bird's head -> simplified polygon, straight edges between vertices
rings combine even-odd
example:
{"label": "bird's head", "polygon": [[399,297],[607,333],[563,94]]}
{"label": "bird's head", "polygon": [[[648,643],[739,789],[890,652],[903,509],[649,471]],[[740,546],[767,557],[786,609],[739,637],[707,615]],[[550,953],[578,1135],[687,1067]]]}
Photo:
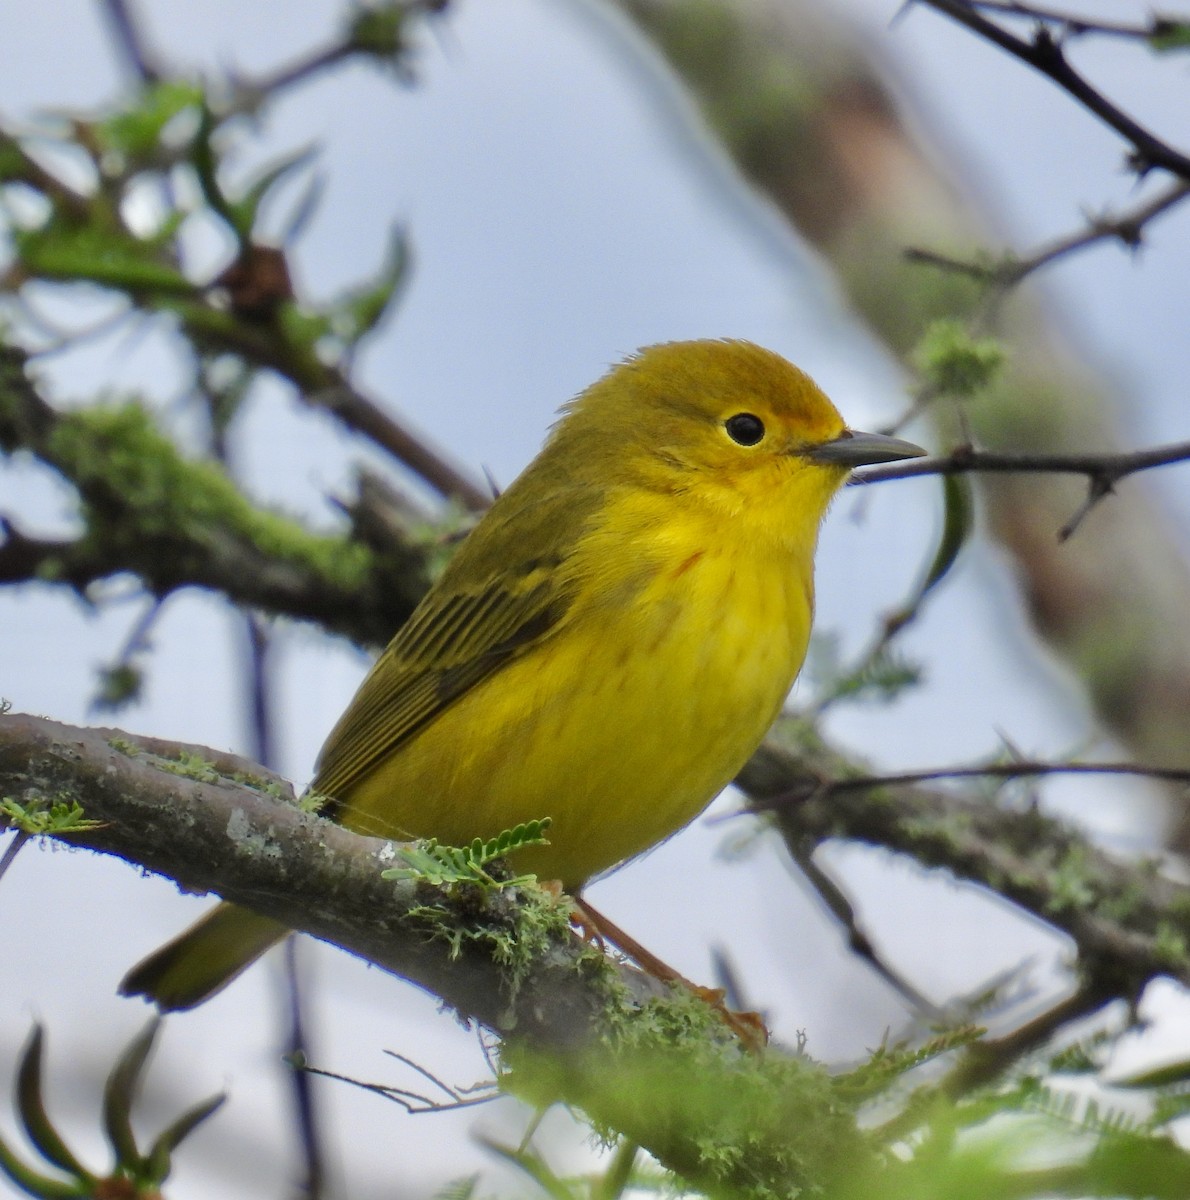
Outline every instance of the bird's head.
{"label": "bird's head", "polygon": [[810,377],[777,354],[742,340],[705,340],[651,345],[612,370],[567,407],[554,439],[568,443],[570,462],[588,461],[603,479],[621,477],[629,484],[682,495],[692,504],[706,505],[728,518],[763,509],[777,523],[793,514],[817,522],[853,467],[919,456],[925,451],[900,439],[850,430],[832,403]]}

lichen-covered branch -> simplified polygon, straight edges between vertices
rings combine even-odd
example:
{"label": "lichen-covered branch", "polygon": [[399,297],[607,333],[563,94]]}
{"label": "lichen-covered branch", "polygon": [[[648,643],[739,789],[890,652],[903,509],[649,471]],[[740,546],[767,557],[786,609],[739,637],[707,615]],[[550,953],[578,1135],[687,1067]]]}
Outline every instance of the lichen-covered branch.
{"label": "lichen-covered branch", "polygon": [[1155,861],[1120,861],[1096,847],[1073,826],[1030,807],[1016,808],[957,792],[877,782],[861,787],[852,786],[864,768],[819,740],[807,727],[791,719],[782,722],[736,780],[758,811],[771,812],[783,837],[801,853],[831,838],[874,844],[912,857],[914,861],[986,887],[1070,936],[1078,950],[1080,972],[1094,980],[1097,992],[1135,997],[1154,976],[1167,975],[1190,986],[1190,888],[1165,875]]}
{"label": "lichen-covered branch", "polygon": [[270,614],[310,620],[363,644],[385,644],[428,587],[427,562],[429,547],[372,517],[357,526],[358,537],[313,534],[289,518],[255,507],[215,463],[186,459],[158,429],[148,411],[133,403],[59,413],[41,396],[29,377],[23,352],[0,344],[0,448],[6,452],[28,451],[56,470],[78,490],[84,530],[74,539],[34,539],[6,520],[0,531],[0,584],[35,580],[63,582],[80,591],[97,580],[131,572],[158,598],[185,586],[203,587]]}
{"label": "lichen-covered branch", "polygon": [[[393,859],[389,842],[358,835],[300,808],[278,778],[249,762],[201,748],[137,738],[117,730],[70,727],[27,715],[0,715],[0,794],[23,805],[76,801],[95,826],[65,836],[65,841],[117,856],[173,879],[190,891],[212,891],[348,949],[443,996],[463,1015],[502,1031],[514,1024],[550,1045],[587,1038],[602,1001],[579,966],[584,947],[568,935],[551,938],[537,961],[526,963],[525,988],[511,1010],[494,954],[495,933],[486,948],[477,940],[459,944],[457,958],[410,915],[415,908],[455,902],[408,882],[382,880],[381,872]],[[483,918],[496,930],[515,926],[517,896],[496,892]]]}
{"label": "lichen-covered branch", "polygon": [[[505,1038],[505,1086],[539,1104],[562,1098],[585,1109],[601,1128],[623,1133],[712,1195],[770,1197],[874,1168],[878,1143],[857,1132],[853,1107],[872,1094],[847,1075],[834,1080],[801,1056],[771,1051],[761,1059],[743,1052],[701,1001],[660,998],[657,984],[606,960],[571,934],[557,902],[541,891],[464,889],[382,879],[392,848],[301,810],[284,781],[237,757],[103,729],[81,729],[23,715],[0,715],[0,797],[30,814],[52,805],[82,805],[82,819],[68,818],[50,834],[168,875],[191,890],[211,890],[355,952],[437,994],[462,1015],[489,1025]],[[763,748],[739,779],[759,807],[775,812],[785,834],[801,845],[839,836],[888,846],[992,887],[1073,936],[1097,999],[1129,994],[1159,971],[1190,983],[1183,929],[1190,906],[1189,890],[1148,869],[1129,868],[1102,855],[1071,829],[1038,814],[975,804],[920,789],[872,794],[830,783],[856,779],[856,768],[821,746],[782,747],[775,741]],[[951,1082],[969,1088],[995,1070],[997,1045],[969,1048]],[[970,1046],[971,1034],[956,1033],[953,1048]],[[893,1156],[881,1169],[900,1170]]]}
{"label": "lichen-covered branch", "polygon": [[0,715],[0,797],[31,811],[49,804],[80,804],[88,822],[57,834],[62,840],[126,859],[199,891],[209,889],[349,950],[435,993],[464,1017],[484,1023],[506,1039],[507,1088],[545,1105],[561,1098],[584,1108],[601,1127],[622,1132],[710,1194],[758,1198],[791,1195],[868,1161],[852,1108],[822,1069],[799,1055],[771,1052],[763,1058],[744,1052],[709,1006],[691,996],[666,997],[657,982],[610,962],[569,931],[566,905],[539,889],[437,888],[423,882],[384,880],[381,871],[392,862],[392,847],[302,811],[276,777],[233,757],[102,729],[78,729],[31,716]]}

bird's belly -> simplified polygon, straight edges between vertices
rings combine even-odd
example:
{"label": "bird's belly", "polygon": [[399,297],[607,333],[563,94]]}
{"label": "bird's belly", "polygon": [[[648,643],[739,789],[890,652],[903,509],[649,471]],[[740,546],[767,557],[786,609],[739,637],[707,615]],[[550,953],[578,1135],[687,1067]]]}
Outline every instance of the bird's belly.
{"label": "bird's belly", "polygon": [[695,564],[657,575],[631,605],[581,613],[561,637],[549,639],[466,694],[347,796],[343,822],[364,832],[434,838],[457,845],[542,817],[551,817],[550,846],[522,851],[515,865],[572,887],[646,850],[692,820],[738,771],[772,722],[802,661],[809,632],[811,602],[805,581],[765,563],[762,570],[727,556],[709,560],[701,555]]}

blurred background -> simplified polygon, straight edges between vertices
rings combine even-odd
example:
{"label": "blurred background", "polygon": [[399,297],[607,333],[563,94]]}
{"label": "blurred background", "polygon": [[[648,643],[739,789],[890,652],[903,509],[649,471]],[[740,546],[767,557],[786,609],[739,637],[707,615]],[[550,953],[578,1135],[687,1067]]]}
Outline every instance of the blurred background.
{"label": "blurred background", "polygon": [[[359,357],[356,379],[471,473],[506,485],[535,453],[558,406],[639,345],[672,339],[741,336],[778,350],[810,372],[857,428],[893,421],[909,404],[903,372],[855,316],[824,262],[740,179],[658,59],[618,10],[583,0],[461,0],[420,32],[415,80],[405,83],[357,65],[329,73],[285,97],[242,141],[243,169],[311,143],[324,184],[317,209],[291,252],[300,294],[325,297],[375,270],[395,222],[408,231],[415,265],[400,305]],[[726,794],[693,828],[589,890],[593,902],[690,977],[710,982],[714,948],[727,949],[748,997],[787,1042],[804,1030],[809,1052],[828,1063],[855,1059],[912,1020],[906,1001],[848,953],[840,931],[769,840]],[[1052,87],[932,12],[884,0],[805,6],[871,59],[933,162],[986,221],[997,243],[1024,250],[1136,195],[1120,143]],[[211,904],[112,860],[49,846],[26,849],[0,890],[0,1071],[6,1078],[34,1018],[49,1027],[50,1095],[79,1145],[102,1153],[94,1118],[103,1071],[148,1010],[114,994],[124,969]],[[992,754],[1006,744],[1039,759],[1106,747],[1075,679],[1034,640],[1012,571],[992,544],[977,539],[903,643],[926,679],[892,706],[838,706],[827,726],[841,742],[887,769],[945,765]],[[227,1087],[230,1105],[187,1144],[170,1196],[287,1195],[297,1172],[290,1093],[278,1056],[283,992],[278,963],[250,973],[206,1007],[167,1022],[144,1111],[163,1114]],[[1186,437],[1185,281],[1190,275],[1190,214],[1181,210],[1154,227],[1141,254],[1101,245],[1028,284],[1082,369],[1127,401],[1118,418],[1124,442],[1141,445]],[[1039,1007],[1067,987],[1065,941],[1003,903],[854,845],[822,852],[888,960],[938,1005],[1027,963],[1023,1005]],[[487,1077],[479,1039],[420,992],[333,949],[305,941],[313,1063],[364,1079],[410,1085],[391,1048],[461,1086]],[[482,1169],[485,1189],[511,1188],[474,1132],[516,1142],[530,1115],[508,1099],[478,1110],[414,1116],[344,1083],[319,1086],[337,1195],[428,1195],[448,1179]],[[826,522],[818,565],[818,627],[854,655],[915,581],[939,534],[939,484],[927,478],[845,493]],[[87,605],[47,585],[0,591],[0,693],[18,709],[77,724],[110,723],[92,709],[99,667],[114,660],[143,610],[117,582]],[[221,599],[191,591],[172,597],[153,629],[143,699],[110,721],[134,732],[248,752],[243,623]],[[0,117],[21,132],[54,113],[97,110],[127,84],[100,7],[91,0],[41,0],[0,10]],[[391,463],[279,387],[260,386],[233,428],[232,467],[254,497],[331,528],[361,459],[396,479]],[[325,41],[339,11],[333,0],[140,2],[136,8],[159,55],[193,73],[266,71]],[[298,625],[278,625],[271,662],[279,771],[304,786],[318,748],[368,665],[359,650]],[[168,337],[134,324],[39,365],[58,398],[138,391],[154,398],[183,444],[194,424]],[[1046,785],[1045,800],[1121,851],[1158,848],[1168,825],[1159,797],[1140,783],[1080,781]],[[1083,61],[1108,93],[1161,129],[1185,113],[1185,66],[1157,64],[1142,51],[1095,43]],[[0,512],[45,535],[71,528],[70,492],[48,471],[19,459],[0,462]],[[1185,1053],[1190,1013],[1174,987],[1153,986],[1142,1007],[1156,1031],[1123,1047],[1134,1055]],[[1190,505],[1184,467],[1123,484],[1156,495],[1181,546]],[[590,1153],[584,1134],[555,1112],[541,1141],[560,1168]],[[191,277],[210,277],[231,248],[200,228],[193,233]],[[69,318],[103,316],[101,302],[80,296]],[[802,680],[792,701],[812,697],[813,680]]]}

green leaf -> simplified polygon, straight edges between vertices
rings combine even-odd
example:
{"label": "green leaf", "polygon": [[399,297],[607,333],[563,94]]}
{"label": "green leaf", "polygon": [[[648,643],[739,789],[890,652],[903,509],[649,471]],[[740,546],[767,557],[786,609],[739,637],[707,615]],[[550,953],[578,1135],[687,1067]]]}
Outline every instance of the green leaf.
{"label": "green leaf", "polygon": [[171,79],[149,85],[138,93],[136,105],[117,113],[98,124],[96,131],[102,148],[123,154],[136,162],[151,159],[158,148],[164,128],[186,109],[198,109],[204,102],[204,94],[200,86],[192,82]]}
{"label": "green leaf", "polygon": [[83,1181],[94,1179],[73,1154],[52,1125],[44,1105],[42,1082],[42,1068],[44,1041],[44,1029],[36,1023],[19,1061],[16,1088],[16,1101],[22,1125],[30,1141],[46,1161]]}
{"label": "green leaf", "polygon": [[160,1018],[154,1018],[128,1046],[111,1071],[105,1083],[103,1101],[103,1121],[109,1142],[121,1167],[134,1173],[142,1172],[146,1164],[137,1146],[131,1123],[131,1111],[139,1091],[142,1074],[160,1028]]}
{"label": "green leaf", "polygon": [[941,477],[944,505],[943,527],[933,557],[921,581],[912,594],[901,607],[885,617],[886,639],[915,619],[921,605],[933,589],[943,580],[957,562],[960,552],[970,538],[974,528],[974,500],[971,482],[966,476],[946,475]]}
{"label": "green leaf", "polygon": [[30,836],[59,835],[100,827],[101,822],[85,818],[82,806],[76,801],[49,804],[42,800],[33,799],[24,804],[7,797],[0,800],[0,820]]}
{"label": "green leaf", "polygon": [[433,1194],[432,1200],[473,1200],[480,1176],[477,1172],[470,1175],[451,1180],[441,1188]]}
{"label": "green leaf", "polygon": [[222,1093],[198,1104],[180,1115],[158,1135],[145,1158],[144,1182],[155,1186],[164,1182],[170,1173],[172,1154],[177,1147],[194,1129],[217,1111],[228,1097]]}
{"label": "green leaf", "polygon": [[109,667],[99,668],[98,673],[99,687],[91,702],[94,709],[105,712],[117,711],[140,698],[145,675],[141,669],[130,663],[120,663]]}
{"label": "green leaf", "polygon": [[404,26],[409,14],[407,5],[390,3],[356,7],[345,39],[354,51],[381,59],[397,60],[405,51]]}
{"label": "green leaf", "polygon": [[421,840],[410,845],[396,848],[395,856],[401,865],[387,869],[381,874],[384,879],[416,880],[439,886],[467,883],[498,888],[520,884],[534,877],[520,876],[509,879],[495,879],[485,868],[518,849],[549,844],[544,835],[551,823],[549,817],[521,824],[488,840],[477,838],[467,847],[441,846],[436,839]]}
{"label": "green leaf", "polygon": [[317,146],[310,145],[283,157],[264,169],[248,187],[240,198],[228,202],[225,215],[229,215],[234,228],[243,240],[249,240],[255,227],[260,206],[271,191],[292,173],[307,164],[318,152]]}
{"label": "green leaf", "polygon": [[559,1177],[541,1155],[530,1147],[516,1147],[508,1146],[481,1136],[479,1141],[491,1152],[520,1170],[542,1189],[551,1200],[576,1200],[588,1190],[574,1181]]}
{"label": "green leaf", "polygon": [[0,1174],[4,1175],[25,1194],[43,1200],[53,1200],[57,1198],[93,1196],[92,1182],[68,1182],[41,1175],[27,1167],[18,1159],[1,1137],[0,1139]]}
{"label": "green leaf", "polygon": [[942,477],[944,497],[944,517],[942,533],[932,561],[919,590],[919,596],[923,599],[949,572],[956,562],[960,552],[971,536],[974,526],[974,500],[970,481],[966,476],[950,475]]}
{"label": "green leaf", "polygon": [[1190,22],[1179,20],[1162,18],[1154,21],[1154,28],[1148,39],[1151,49],[1158,53],[1169,53],[1190,50]]}
{"label": "green leaf", "polygon": [[28,274],[59,282],[89,282],[126,292],[152,292],[189,296],[195,293],[194,285],[174,266],[163,259],[157,240],[139,239],[109,228],[80,227],[55,221],[33,230],[13,230],[11,235],[20,263]]}
{"label": "green leaf", "polygon": [[408,238],[402,228],[395,226],[390,235],[388,252],[383,266],[373,281],[340,297],[333,305],[332,325],[336,334],[349,346],[353,346],[374,329],[391,309],[408,275],[410,258]]}
{"label": "green leaf", "polygon": [[1145,1089],[1167,1087],[1175,1085],[1190,1083],[1190,1059],[1182,1059],[1154,1068],[1132,1074],[1121,1079],[1112,1078],[1112,1086],[1130,1089]]}
{"label": "green leaf", "polygon": [[920,684],[923,678],[923,670],[919,664],[897,653],[887,646],[883,646],[850,673],[837,681],[831,693],[833,698],[884,703],[892,702],[904,691]]}

